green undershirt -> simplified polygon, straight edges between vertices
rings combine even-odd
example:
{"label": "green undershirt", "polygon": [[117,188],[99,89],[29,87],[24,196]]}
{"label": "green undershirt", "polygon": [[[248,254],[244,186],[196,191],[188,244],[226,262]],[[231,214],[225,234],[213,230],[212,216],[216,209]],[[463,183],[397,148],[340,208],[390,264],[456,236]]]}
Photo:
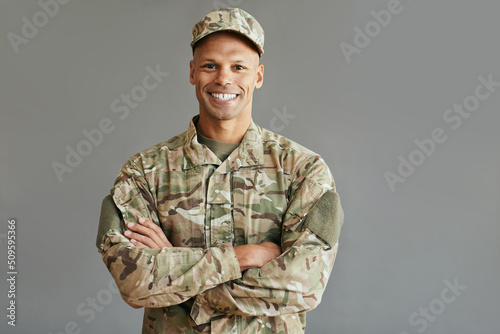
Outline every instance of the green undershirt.
{"label": "green undershirt", "polygon": [[231,153],[235,149],[241,144],[239,143],[232,144],[230,143],[225,143],[218,141],[205,137],[199,132],[197,132],[198,142],[205,145],[223,162]]}

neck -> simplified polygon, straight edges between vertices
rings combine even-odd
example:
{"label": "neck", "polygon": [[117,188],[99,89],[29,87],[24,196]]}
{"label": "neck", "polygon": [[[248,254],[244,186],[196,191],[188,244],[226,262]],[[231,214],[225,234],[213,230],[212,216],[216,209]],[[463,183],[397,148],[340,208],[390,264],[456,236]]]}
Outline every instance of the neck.
{"label": "neck", "polygon": [[217,120],[207,117],[203,114],[200,114],[197,125],[197,129],[203,136],[220,142],[232,144],[240,143],[251,123],[251,118],[243,120],[242,119],[232,120]]}

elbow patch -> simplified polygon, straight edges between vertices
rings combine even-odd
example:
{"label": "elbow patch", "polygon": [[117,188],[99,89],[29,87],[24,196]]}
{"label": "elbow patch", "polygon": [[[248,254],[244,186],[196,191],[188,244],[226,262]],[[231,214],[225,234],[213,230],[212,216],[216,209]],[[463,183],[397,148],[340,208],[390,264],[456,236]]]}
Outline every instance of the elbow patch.
{"label": "elbow patch", "polygon": [[104,246],[104,240],[105,236],[110,230],[114,230],[123,232],[122,219],[121,213],[116,206],[111,195],[107,195],[102,202],[100,218],[99,223],[98,232],[96,240],[96,245],[99,250],[102,250]]}
{"label": "elbow patch", "polygon": [[326,242],[332,247],[337,243],[344,220],[344,214],[338,194],[335,191],[331,190],[325,193],[316,203],[305,218],[304,224],[304,228],[306,227]]}

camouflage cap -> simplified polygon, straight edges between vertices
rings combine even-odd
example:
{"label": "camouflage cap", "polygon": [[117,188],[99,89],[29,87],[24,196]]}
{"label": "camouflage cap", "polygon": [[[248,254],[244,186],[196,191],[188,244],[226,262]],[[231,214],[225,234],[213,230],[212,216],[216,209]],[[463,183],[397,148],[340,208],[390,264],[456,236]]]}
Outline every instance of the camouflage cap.
{"label": "camouflage cap", "polygon": [[212,11],[209,13],[193,27],[191,44],[192,49],[196,43],[203,38],[212,33],[222,31],[232,31],[240,34],[248,38],[257,48],[261,56],[264,52],[263,48],[264,44],[264,30],[255,18],[245,11],[238,8],[221,8]]}

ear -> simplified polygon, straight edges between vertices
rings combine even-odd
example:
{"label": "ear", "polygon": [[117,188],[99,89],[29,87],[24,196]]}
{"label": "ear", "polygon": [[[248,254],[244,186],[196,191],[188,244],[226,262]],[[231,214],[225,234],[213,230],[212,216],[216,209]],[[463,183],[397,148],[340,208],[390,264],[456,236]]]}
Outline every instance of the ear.
{"label": "ear", "polygon": [[257,73],[257,79],[255,84],[255,88],[258,89],[263,85],[264,66],[263,64],[259,64],[258,66]]}
{"label": "ear", "polygon": [[193,60],[191,60],[189,64],[190,68],[189,80],[192,85],[195,85],[195,78],[194,73],[195,69],[195,65]]}

